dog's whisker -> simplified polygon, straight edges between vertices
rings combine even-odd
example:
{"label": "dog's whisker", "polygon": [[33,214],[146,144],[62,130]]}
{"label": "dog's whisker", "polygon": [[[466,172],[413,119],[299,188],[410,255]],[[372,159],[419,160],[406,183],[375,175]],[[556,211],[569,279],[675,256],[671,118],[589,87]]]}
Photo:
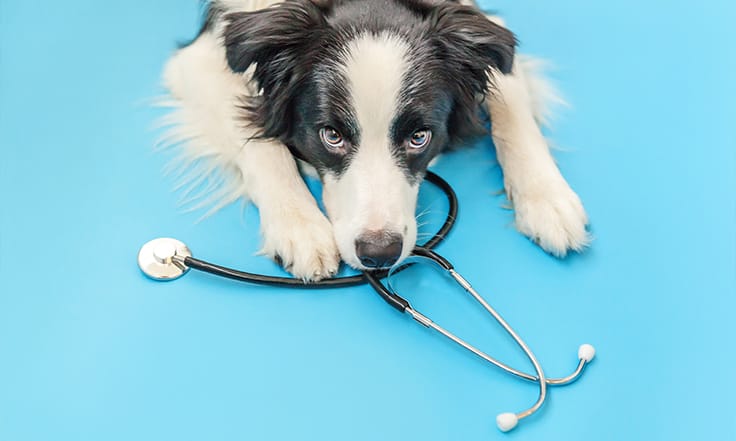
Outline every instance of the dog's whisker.
{"label": "dog's whisker", "polygon": [[445,213],[441,210],[431,210],[433,211],[428,211],[424,213],[420,213],[420,214],[415,216],[415,219],[418,221],[425,217],[433,215],[438,215],[443,216]]}

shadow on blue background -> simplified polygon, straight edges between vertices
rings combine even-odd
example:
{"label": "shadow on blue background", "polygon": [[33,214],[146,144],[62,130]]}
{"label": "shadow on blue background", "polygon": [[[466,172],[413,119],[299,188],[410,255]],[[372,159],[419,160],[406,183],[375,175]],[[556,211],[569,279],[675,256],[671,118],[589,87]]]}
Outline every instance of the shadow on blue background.
{"label": "shadow on blue background", "polygon": [[[733,309],[736,305],[735,86],[734,3],[722,1],[514,2],[507,0],[483,3],[500,11],[520,37],[523,50],[555,61],[554,77],[574,106],[560,117],[553,135],[561,168],[588,208],[596,239],[589,252],[560,261],[546,255],[512,229],[512,214],[502,209],[501,177],[488,141],[445,158],[435,169],[456,187],[462,204],[458,227],[441,249],[527,339],[551,376],[567,372],[574,362],[578,343],[595,343],[599,356],[580,383],[553,392],[545,410],[506,436],[494,429],[495,414],[522,408],[534,400],[536,388],[501,374],[387,308],[367,287],[309,293],[241,285],[196,273],[174,283],[156,284],[141,276],[134,261],[139,245],[162,234],[184,239],[199,256],[257,271],[278,271],[270,261],[253,255],[259,246],[257,210],[236,204],[197,224],[198,213],[182,213],[162,169],[168,157],[150,152],[157,133],[149,129],[160,113],[146,103],[161,92],[158,73],[177,42],[192,37],[198,23],[196,1],[121,2],[0,0],[0,427],[1,440],[262,439],[374,440],[577,439],[736,439],[732,397],[736,394]],[[510,342],[465,300],[421,291],[422,307],[499,358],[529,368]],[[428,189],[422,205],[432,205],[438,198]]]}

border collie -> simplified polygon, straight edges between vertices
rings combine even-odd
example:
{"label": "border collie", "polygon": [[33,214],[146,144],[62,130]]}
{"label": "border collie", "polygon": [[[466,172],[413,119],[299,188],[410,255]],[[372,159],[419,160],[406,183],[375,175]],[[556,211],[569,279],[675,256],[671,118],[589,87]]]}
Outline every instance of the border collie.
{"label": "border collie", "polygon": [[[176,52],[165,67],[164,78],[174,109],[167,121],[174,128],[169,141],[182,145],[186,177],[195,189],[214,177],[215,189],[204,190],[216,208],[242,197],[251,200],[259,209],[265,254],[281,262],[295,277],[315,281],[335,274],[341,259],[357,270],[392,266],[410,254],[418,236],[415,212],[418,188],[431,161],[444,151],[484,132],[483,112],[491,116],[493,137],[508,199],[514,204],[516,228],[556,257],[588,245],[587,216],[579,199],[559,172],[539,127],[544,120],[542,101],[551,94],[547,84],[535,74],[534,61],[515,55],[516,38],[497,17],[484,15],[470,0],[219,0],[208,2],[205,24],[194,41]],[[306,166],[316,172],[323,185],[324,215],[301,176]]]}

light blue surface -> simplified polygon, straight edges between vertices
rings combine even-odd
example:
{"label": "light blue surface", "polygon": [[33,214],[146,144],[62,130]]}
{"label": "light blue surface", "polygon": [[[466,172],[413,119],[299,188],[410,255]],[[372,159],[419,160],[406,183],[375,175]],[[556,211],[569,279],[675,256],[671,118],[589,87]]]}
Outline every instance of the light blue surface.
{"label": "light blue surface", "polygon": [[[734,361],[736,290],[736,176],[734,1],[491,1],[521,38],[523,50],[555,60],[555,77],[573,106],[559,119],[552,137],[566,150],[557,154],[561,169],[587,205],[596,239],[589,252],[560,261],[547,256],[511,228],[512,213],[502,210],[501,179],[489,142],[446,158],[436,169],[457,188],[462,206],[458,227],[441,249],[529,341],[550,375],[568,372],[581,342],[595,343],[599,356],[579,384],[553,391],[545,409],[507,436],[496,431],[495,414],[520,409],[534,401],[536,387],[505,376],[390,309],[366,287],[326,292],[305,292],[246,286],[196,273],[167,285],[145,280],[134,261],[139,245],[162,234],[184,239],[197,255],[242,268],[277,272],[274,264],[253,255],[259,244],[256,210],[235,205],[198,224],[198,215],[177,212],[177,196],[161,171],[169,156],[150,152],[158,133],[150,129],[159,112],[147,106],[148,99],[159,94],[159,71],[175,44],[194,35],[198,15],[196,1],[0,1],[0,440],[157,440],[166,439],[321,440],[652,440],[736,440]],[[461,296],[429,295],[430,278],[417,284],[417,302],[425,311],[501,358],[528,367],[511,343]],[[422,203],[435,205],[439,196],[428,189]]]}

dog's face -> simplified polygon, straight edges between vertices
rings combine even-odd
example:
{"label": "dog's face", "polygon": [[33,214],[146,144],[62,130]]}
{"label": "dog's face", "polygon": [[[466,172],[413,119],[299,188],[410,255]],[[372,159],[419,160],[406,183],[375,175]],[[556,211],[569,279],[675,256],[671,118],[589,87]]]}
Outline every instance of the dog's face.
{"label": "dog's face", "polygon": [[511,68],[515,43],[514,36],[469,7],[443,1],[435,5],[415,0],[363,0],[324,2],[297,0],[256,12],[229,14],[225,34],[228,60],[233,71],[244,72],[254,63],[253,75],[261,94],[246,98],[244,105],[248,120],[260,127],[263,136],[277,138],[300,153],[318,171],[323,183],[323,198],[343,261],[359,269],[391,266],[408,255],[415,244],[417,233],[415,211],[418,189],[430,161],[449,146],[479,132],[479,103],[488,91],[488,72],[491,67],[507,73]]}

